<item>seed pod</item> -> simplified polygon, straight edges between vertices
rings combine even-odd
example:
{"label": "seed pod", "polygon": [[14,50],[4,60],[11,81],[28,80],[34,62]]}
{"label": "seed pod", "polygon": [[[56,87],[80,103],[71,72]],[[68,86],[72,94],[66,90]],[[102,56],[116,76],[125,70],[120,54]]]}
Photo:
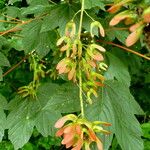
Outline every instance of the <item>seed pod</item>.
{"label": "seed pod", "polygon": [[94,60],[99,61],[103,61],[104,60],[103,55],[98,52],[97,52],[92,56],[91,56]]}
{"label": "seed pod", "polygon": [[87,62],[91,67],[95,68],[96,67],[96,63],[92,60],[88,60]]}
{"label": "seed pod", "polygon": [[66,70],[66,68],[67,70],[66,65],[62,66],[61,68],[59,68],[58,72],[60,73],[58,74],[63,74]]}
{"label": "seed pod", "polygon": [[94,121],[93,124],[96,125],[101,125],[101,124],[105,126],[111,126],[112,124],[107,122],[99,121]]}
{"label": "seed pod", "polygon": [[61,47],[60,51],[62,52],[66,51],[69,47],[68,45],[65,45]]}
{"label": "seed pod", "polygon": [[72,52],[71,56],[72,58],[75,57],[75,56],[77,52],[77,46],[75,41],[72,46]]}
{"label": "seed pod", "polygon": [[97,138],[95,133],[90,127],[88,130],[90,139],[93,141],[96,141],[96,137]]}
{"label": "seed pod", "polygon": [[105,52],[106,51],[105,48],[104,48],[101,46],[96,44],[92,44],[90,45],[92,49],[93,49],[93,48],[98,50],[102,52]]}
{"label": "seed pod", "polygon": [[139,27],[143,25],[144,22],[142,21],[139,22],[133,25],[128,29],[132,32],[133,32],[139,28]]}
{"label": "seed pod", "polygon": [[85,72],[87,79],[90,79],[90,73],[88,69],[86,69]]}
{"label": "seed pod", "polygon": [[64,127],[62,126],[66,123],[64,122],[71,121],[76,121],[78,119],[77,116],[76,116],[73,114],[69,114],[59,119],[55,124],[55,128],[59,128]]}
{"label": "seed pod", "polygon": [[66,71],[65,69],[64,74],[68,73],[71,69],[67,66],[66,67]]}
{"label": "seed pod", "polygon": [[66,36],[64,36],[59,39],[58,40],[56,45],[59,46],[63,43],[66,38]]}
{"label": "seed pod", "polygon": [[70,36],[72,39],[75,35],[76,33],[76,26],[74,22],[72,21],[71,21],[67,23],[65,31],[66,36]]}
{"label": "seed pod", "polygon": [[98,126],[94,126],[93,129],[95,132],[101,132],[105,134],[110,134],[112,133],[108,131],[103,129],[102,127]]}
{"label": "seed pod", "polygon": [[105,32],[103,27],[102,26],[100,22],[96,21],[95,21],[91,23],[90,29],[91,37],[94,37],[93,30],[95,27],[99,28],[99,31],[102,37],[103,37],[105,36]]}
{"label": "seed pod", "polygon": [[73,82],[75,83],[77,81],[76,76],[76,70],[75,70],[73,78]]}
{"label": "seed pod", "polygon": [[86,83],[83,83],[82,86],[84,91],[88,91],[89,90]]}
{"label": "seed pod", "polygon": [[70,60],[70,59],[65,58],[63,59],[57,64],[56,69],[58,70],[59,74],[65,73],[67,69],[67,65],[69,64]]}
{"label": "seed pod", "polygon": [[122,5],[118,4],[116,4],[112,6],[107,10],[109,13],[115,13],[119,11]]}
{"label": "seed pod", "polygon": [[110,22],[109,25],[112,26],[116,25],[121,21],[125,19],[130,18],[135,19],[137,16],[137,14],[135,14],[131,11],[130,10],[126,10],[114,16]]}
{"label": "seed pod", "polygon": [[150,7],[148,7],[148,8],[144,10],[143,14],[144,22],[149,23],[150,23]]}
{"label": "seed pod", "polygon": [[139,40],[140,36],[142,33],[144,26],[141,26],[138,28],[127,37],[126,41],[126,45],[127,47],[131,46],[137,42]]}
{"label": "seed pod", "polygon": [[78,40],[77,43],[78,55],[79,58],[81,58],[82,54],[82,44],[80,40]]}
{"label": "seed pod", "polygon": [[97,61],[103,61],[104,59],[102,54],[96,51],[93,51],[95,50],[91,48],[93,47],[89,47],[88,49],[87,47],[87,52],[89,56],[92,56],[90,57]]}
{"label": "seed pod", "polygon": [[104,81],[105,77],[104,79],[104,76],[98,73],[94,72],[92,72],[92,76],[97,78],[101,80],[102,81]]}
{"label": "seed pod", "polygon": [[105,71],[107,70],[108,66],[104,63],[100,63],[99,65],[99,69],[101,69]]}
{"label": "seed pod", "polygon": [[129,25],[134,23],[135,21],[135,17],[133,16],[134,17],[129,17],[125,19],[124,23],[126,24],[124,25]]}
{"label": "seed pod", "polygon": [[90,143],[89,142],[85,142],[85,149],[87,150],[91,150],[90,147]]}
{"label": "seed pod", "polygon": [[123,0],[118,3],[109,8],[107,11],[111,13],[115,13],[118,12],[123,5],[132,1],[134,0]]}
{"label": "seed pod", "polygon": [[73,67],[72,68],[69,72],[68,75],[68,80],[72,80],[74,76],[76,69],[75,71],[75,66]]}
{"label": "seed pod", "polygon": [[93,103],[91,97],[90,98],[91,94],[89,90],[87,93],[87,100],[89,104],[92,104]]}
{"label": "seed pod", "polygon": [[102,87],[105,85],[100,82],[95,82],[96,85]]}
{"label": "seed pod", "polygon": [[93,89],[90,89],[91,93],[96,97],[98,97],[98,96],[97,92]]}
{"label": "seed pod", "polygon": [[66,59],[65,58],[60,61],[59,62],[56,67],[57,70],[62,67],[62,66],[66,64]]}

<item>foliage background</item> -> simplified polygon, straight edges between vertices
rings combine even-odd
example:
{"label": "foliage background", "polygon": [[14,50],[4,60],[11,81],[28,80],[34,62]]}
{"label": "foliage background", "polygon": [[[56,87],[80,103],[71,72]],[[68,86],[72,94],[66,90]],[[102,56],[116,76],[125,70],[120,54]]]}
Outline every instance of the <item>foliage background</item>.
{"label": "foliage background", "polygon": [[[52,61],[54,50],[59,51],[55,44],[60,35],[57,34],[63,35],[64,33],[65,24],[71,19],[73,15],[80,7],[79,1],[66,1],[60,5],[60,0],[52,0],[59,5],[55,6],[54,7],[52,1],[42,0],[29,0],[25,1],[17,0],[1,0],[0,2],[1,14],[0,19],[11,21],[11,19],[4,16],[9,16],[26,21],[34,18],[38,18],[30,22],[18,27],[19,32],[10,32],[4,36],[0,36],[0,99],[1,103],[0,110],[0,137],[4,140],[0,144],[0,150],[13,150],[14,146],[23,150],[52,149],[58,150],[65,149],[61,144],[61,140],[54,136],[54,130],[52,127],[55,121],[60,117],[62,113],[79,112],[79,108],[77,90],[71,83],[66,83],[66,77],[61,77],[58,81],[53,81],[47,74],[47,77],[41,80],[41,86],[38,90],[39,101],[35,102],[27,98],[23,101],[17,95],[17,89],[21,86],[27,85],[32,79],[32,71],[29,70],[29,61],[27,60],[18,67],[3,78],[3,73],[16,64],[28,53],[35,49],[40,58],[42,58],[48,69],[54,69],[50,67],[55,65],[59,60]],[[128,99],[133,99],[128,89],[129,85],[131,92],[144,111],[144,115],[137,116],[144,133],[142,137],[144,141],[144,150],[150,150],[150,125],[149,121],[150,111],[149,93],[150,89],[150,62],[113,46],[103,44],[108,51],[106,55],[107,63],[110,65],[108,70],[105,74],[106,78],[112,81],[107,81],[108,85],[115,90],[113,94],[109,88],[108,89],[105,94],[110,94],[112,99],[116,97],[118,89],[120,92],[118,97],[122,97],[129,102]],[[125,39],[129,33],[125,29],[125,31],[112,30],[107,27],[108,21],[112,16],[105,12],[105,4],[113,2],[111,0],[105,1],[92,0],[94,1],[86,0],[86,8],[89,9],[89,14],[101,22],[108,31],[106,31],[107,37],[103,40],[112,41],[118,44],[124,44]],[[129,146],[125,147],[123,146],[128,145],[128,135],[124,135],[123,139],[119,142],[115,135],[112,142],[107,141],[110,145],[111,143],[110,150],[121,150],[119,144],[122,143],[122,147],[124,150]],[[132,49],[143,54],[147,54],[147,50],[143,43],[138,42]],[[96,119],[95,116],[98,116],[100,110],[93,112],[91,116],[90,115],[92,108],[100,105],[95,102],[93,106],[88,106],[87,113],[89,117]],[[4,31],[12,28],[15,25],[5,22],[0,22],[0,31]],[[88,31],[91,20],[85,15],[83,27]],[[131,116],[127,116],[128,111],[127,109],[125,121],[131,121],[132,125],[128,128],[134,127],[134,121],[137,122]],[[114,117],[109,114],[104,114],[107,112],[104,112],[100,117],[105,120],[107,115]],[[141,111],[137,104],[134,104],[134,111]],[[112,110],[118,108],[114,103]],[[71,105],[75,107],[69,109],[67,107]],[[126,104],[125,109],[129,108],[129,104]],[[42,110],[38,112],[33,112],[38,109]],[[78,25],[78,17],[75,18]],[[59,33],[55,29],[59,27]],[[124,27],[122,23],[119,27]],[[6,129],[4,135],[4,137],[3,136],[4,129]],[[111,106],[110,101],[107,104]],[[55,98],[55,103],[52,102]],[[53,90],[54,86],[56,90]],[[6,121],[6,115],[8,116]],[[112,120],[109,117],[108,120]],[[32,134],[33,127],[34,129]]]}

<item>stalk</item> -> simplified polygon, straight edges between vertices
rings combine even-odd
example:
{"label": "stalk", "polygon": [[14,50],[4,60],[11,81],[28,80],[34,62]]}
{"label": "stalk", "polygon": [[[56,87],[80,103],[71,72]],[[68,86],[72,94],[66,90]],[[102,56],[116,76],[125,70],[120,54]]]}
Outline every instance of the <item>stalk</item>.
{"label": "stalk", "polygon": [[[82,78],[81,63],[82,63],[79,57],[79,97],[80,101],[81,113],[81,117],[84,118],[84,108],[83,99],[82,90],[83,92],[82,87]],[[86,1],[82,0],[81,7],[80,24],[79,22],[79,24],[78,39],[82,38],[81,37],[82,27],[83,20],[84,6],[84,2]]]}
{"label": "stalk", "polygon": [[82,4],[81,8],[80,21],[78,35],[79,40],[81,37],[82,25],[83,19],[84,7],[85,1],[83,0],[82,1],[81,6]]}
{"label": "stalk", "polygon": [[81,117],[84,118],[84,106],[83,101],[82,88],[82,73],[80,67],[80,63],[79,65],[79,97],[80,101],[81,113]]}

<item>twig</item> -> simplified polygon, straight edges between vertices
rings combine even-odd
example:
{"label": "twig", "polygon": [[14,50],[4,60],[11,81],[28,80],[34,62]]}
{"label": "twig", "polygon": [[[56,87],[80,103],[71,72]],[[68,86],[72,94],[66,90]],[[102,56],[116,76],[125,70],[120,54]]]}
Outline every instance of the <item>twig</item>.
{"label": "twig", "polygon": [[15,20],[19,22],[22,22],[22,20],[16,18],[12,18],[14,17],[8,16],[3,14],[4,17],[9,18],[12,20]]}
{"label": "twig", "polygon": [[22,29],[15,26],[14,28],[1,32],[0,31],[0,36],[4,35],[11,32],[16,32],[22,30]]}
{"label": "twig", "polygon": [[17,22],[10,21],[4,20],[0,20],[0,22],[10,23],[17,24],[19,23]]}
{"label": "twig", "polygon": [[112,27],[114,28],[110,28],[106,29],[106,31],[113,30],[128,30],[128,28],[123,27],[125,28],[121,27],[123,28]]}
{"label": "twig", "polygon": [[10,32],[14,32],[22,30],[23,29],[17,28],[19,27],[26,24],[31,22],[33,19],[26,21],[22,21],[22,23],[20,23],[14,27],[8,30],[4,31],[0,33],[1,36],[6,34]]}
{"label": "twig", "polygon": [[47,0],[51,3],[57,5],[57,3],[56,3],[51,0]]}
{"label": "twig", "polygon": [[118,47],[127,51],[141,57],[146,59],[149,60],[150,60],[150,57],[148,57],[142,54],[128,48],[120,45],[118,44],[112,43],[114,42],[109,42],[101,40],[97,40],[97,42],[103,42],[103,43],[112,45]]}
{"label": "twig", "polygon": [[21,64],[25,61],[23,60],[26,60],[30,55],[29,54],[27,55],[20,61],[15,65],[12,67],[1,76],[4,77],[14,70],[15,69]]}

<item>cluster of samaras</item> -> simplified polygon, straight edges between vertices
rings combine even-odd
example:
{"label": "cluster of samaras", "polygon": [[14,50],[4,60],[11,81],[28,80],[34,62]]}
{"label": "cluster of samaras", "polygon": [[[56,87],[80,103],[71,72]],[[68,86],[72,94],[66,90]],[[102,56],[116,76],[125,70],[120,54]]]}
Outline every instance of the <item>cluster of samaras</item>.
{"label": "cluster of samaras", "polygon": [[[85,92],[87,92],[88,101],[91,102],[90,97],[91,94],[97,95],[96,91],[98,87],[103,85],[102,82],[104,78],[101,74],[101,70],[106,70],[107,66],[105,63],[103,63],[104,58],[102,54],[105,50],[103,47],[91,41],[89,43],[85,43],[80,39],[76,33],[76,25],[73,21],[69,21],[71,22],[67,23],[65,31],[65,35],[60,38],[57,42],[57,47],[58,45],[62,54],[62,58],[57,65],[56,68],[57,69],[59,74],[67,74],[68,78],[68,80],[73,80],[74,82],[78,82],[80,77],[81,76],[83,83],[83,87],[82,87]],[[91,23],[91,29],[90,33],[92,38],[93,36],[93,28],[99,28],[101,36],[103,36],[104,38],[105,33],[103,28],[101,24],[97,21],[95,21]],[[83,73],[79,74],[80,70]]]}
{"label": "cluster of samaras", "polygon": [[102,141],[98,138],[99,137],[95,134],[98,133],[110,134],[110,132],[106,130],[102,129],[104,128],[99,125],[108,126],[112,125],[110,123],[98,121],[90,122],[88,120],[81,118],[78,117],[73,114],[69,114],[61,118],[56,122],[55,127],[60,129],[56,132],[56,136],[61,137],[63,137],[63,139],[61,143],[67,147],[65,148],[73,148],[70,150],[81,150],[83,146],[84,148],[85,146],[85,150],[91,150],[90,147],[90,146],[92,143],[96,143],[97,145],[98,150],[103,150],[103,148]]}
{"label": "cluster of samaras", "polygon": [[[121,12],[114,16],[114,18],[110,21],[110,25],[112,26],[117,25],[120,21],[125,20],[125,24],[128,25],[130,25],[129,30],[132,33],[127,37],[126,41],[126,45],[129,46],[131,46],[136,43],[139,39],[141,35],[142,34],[145,27],[149,25],[150,21],[150,6],[144,6],[139,8],[140,10],[140,12],[137,12],[137,10],[126,10]],[[108,12],[112,13],[116,13],[122,6],[126,5],[134,0],[123,0],[109,8],[108,11]]]}

